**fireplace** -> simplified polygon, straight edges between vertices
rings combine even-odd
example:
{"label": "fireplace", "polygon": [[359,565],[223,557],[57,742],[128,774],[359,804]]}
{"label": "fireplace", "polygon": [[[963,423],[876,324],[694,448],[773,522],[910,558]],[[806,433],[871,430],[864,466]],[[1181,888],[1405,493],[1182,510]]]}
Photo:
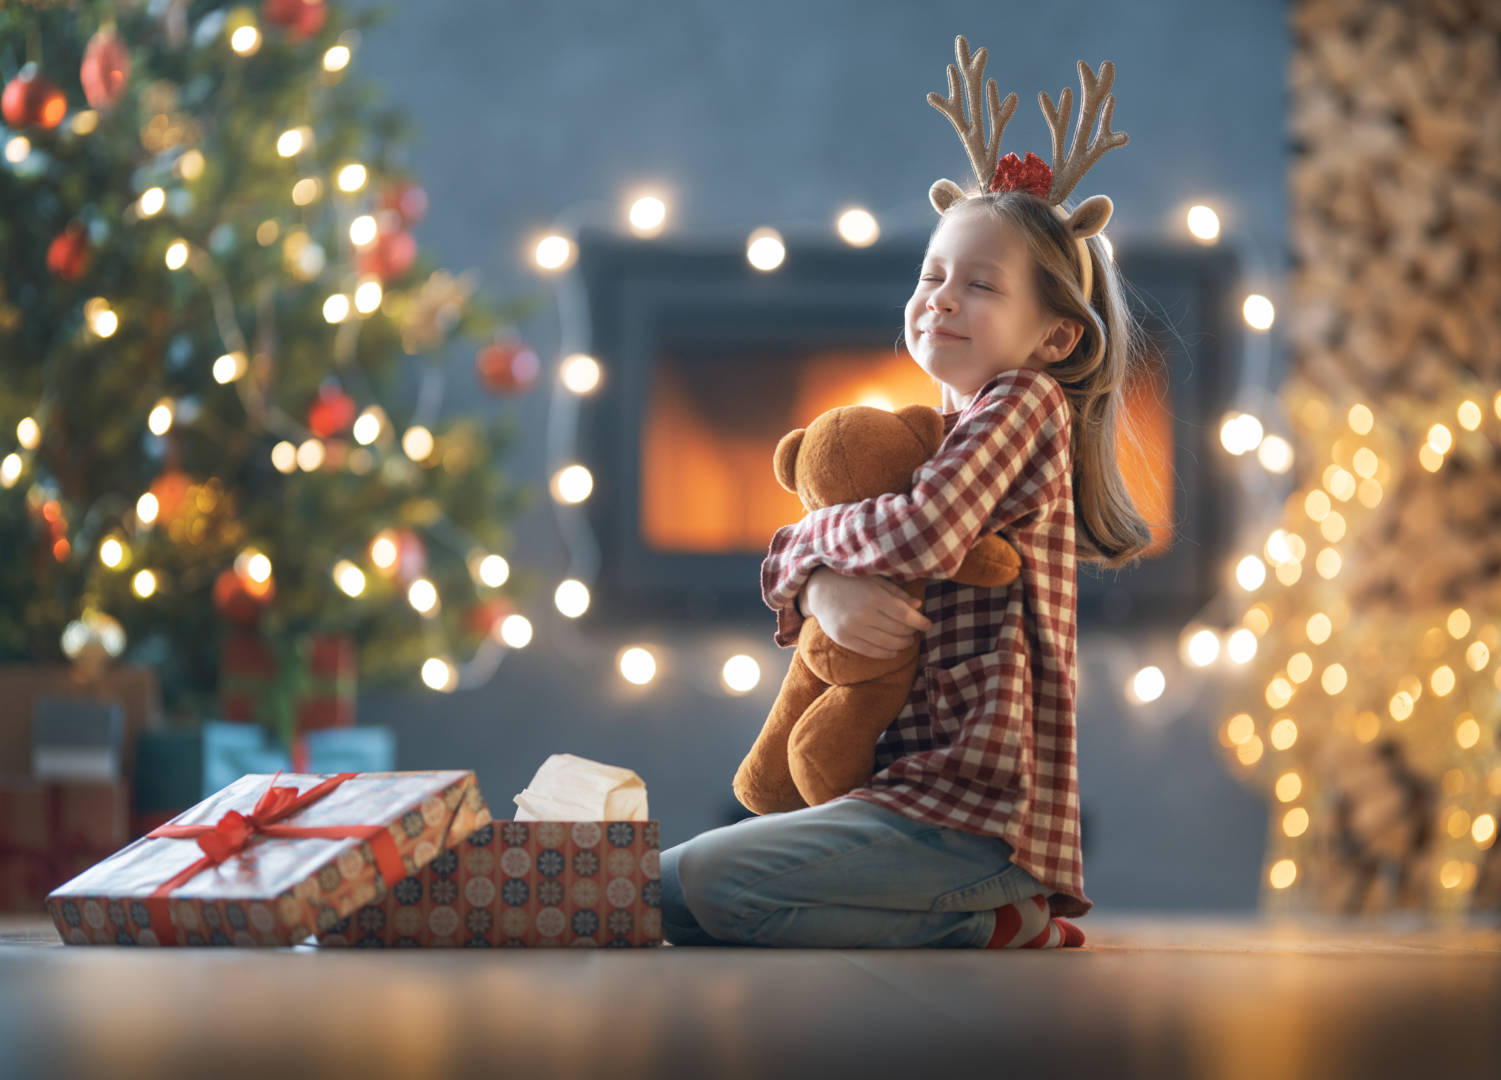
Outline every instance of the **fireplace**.
{"label": "fireplace", "polygon": [[[597,482],[585,510],[602,554],[590,617],[605,622],[740,620],[767,614],[759,598],[759,565],[774,529],[803,515],[800,504],[773,477],[771,457],[780,436],[837,404],[939,405],[938,387],[909,359],[902,341],[903,308],[922,258],[922,240],[887,242],[868,250],[791,244],[784,266],[769,275],[750,269],[738,244],[639,242],[587,231],[579,237],[578,275],[587,295],[590,349],[608,372],[603,386],[579,405],[579,456]],[[1228,486],[1213,476],[1219,416],[1228,408],[1236,327],[1231,291],[1236,275],[1232,257],[1217,249],[1121,251],[1120,268],[1150,307],[1137,309],[1150,333],[1149,365],[1128,391],[1128,406],[1142,446],[1121,448],[1122,472],[1154,528],[1154,543],[1144,563],[1131,572],[1079,572],[1082,625],[1170,625],[1190,616],[1218,589],[1232,525]]]}

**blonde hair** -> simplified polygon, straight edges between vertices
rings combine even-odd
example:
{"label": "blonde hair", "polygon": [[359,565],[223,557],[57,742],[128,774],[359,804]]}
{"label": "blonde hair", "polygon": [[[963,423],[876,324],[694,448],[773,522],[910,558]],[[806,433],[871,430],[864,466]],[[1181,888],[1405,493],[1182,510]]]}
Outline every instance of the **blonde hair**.
{"label": "blonde hair", "polygon": [[1122,408],[1124,385],[1142,364],[1145,335],[1126,304],[1123,281],[1097,234],[1085,240],[1092,264],[1093,297],[1083,296],[1076,244],[1064,222],[1044,199],[1023,191],[979,192],[952,206],[945,216],[962,207],[976,207],[1012,227],[1028,242],[1039,303],[1044,312],[1079,322],[1084,332],[1068,357],[1045,368],[1063,388],[1072,412],[1071,442],[1078,559],[1112,568],[1134,564],[1153,540],[1151,530],[1130,496],[1116,460],[1117,430],[1131,445],[1141,445]]}

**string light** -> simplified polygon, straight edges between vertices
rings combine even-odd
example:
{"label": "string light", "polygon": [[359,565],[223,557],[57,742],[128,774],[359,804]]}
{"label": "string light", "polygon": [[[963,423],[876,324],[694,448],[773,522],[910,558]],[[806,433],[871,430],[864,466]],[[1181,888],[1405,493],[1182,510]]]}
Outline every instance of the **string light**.
{"label": "string light", "polygon": [[560,379],[567,390],[581,396],[593,392],[600,384],[601,372],[599,364],[592,356],[580,353],[571,355],[564,360],[560,368]]}
{"label": "string light", "polygon": [[754,230],[747,239],[746,256],[752,267],[763,272],[769,272],[781,266],[785,258],[786,250],[780,233],[769,227]]}
{"label": "string light", "polygon": [[501,586],[509,579],[510,569],[508,562],[501,556],[492,554],[484,557],[479,563],[478,570],[479,579],[486,587],[497,588]]}
{"label": "string light", "polygon": [[366,585],[366,577],[359,567],[347,560],[338,560],[333,570],[333,577],[338,587],[347,595],[352,598],[360,596],[364,592]]}
{"label": "string light", "polygon": [[851,207],[840,213],[837,219],[836,228],[840,237],[852,247],[863,248],[874,244],[880,235],[879,225],[873,215],[862,207]]}
{"label": "string light", "polygon": [[536,244],[534,251],[534,261],[539,268],[548,271],[558,271],[566,267],[572,260],[574,253],[573,245],[569,239],[559,234],[550,234],[540,239]]}
{"label": "string light", "polygon": [[621,675],[629,682],[636,685],[647,685],[655,677],[657,669],[656,659],[650,651],[642,647],[635,646],[624,649],[619,655],[618,664]]}
{"label": "string light", "polygon": [[402,437],[402,447],[405,454],[414,461],[419,463],[428,459],[433,452],[435,444],[432,434],[425,426],[415,425],[406,430]]}
{"label": "string light", "polygon": [[40,442],[40,427],[34,418],[28,416],[18,422],[16,430],[17,439],[23,449],[30,450],[36,449]]}
{"label": "string light", "polygon": [[136,595],[143,599],[151,597],[157,589],[157,581],[155,575],[149,570],[140,570],[132,580],[132,588]]}
{"label": "string light", "polygon": [[581,503],[589,497],[593,488],[593,479],[588,469],[581,465],[576,464],[565,467],[554,474],[551,487],[554,498],[560,502],[568,504]]}
{"label": "string light", "polygon": [[430,657],[422,664],[421,675],[424,684],[435,691],[448,692],[456,687],[458,674],[453,664],[441,657]]}
{"label": "string light", "polygon": [[433,583],[425,577],[417,577],[408,588],[407,597],[409,602],[414,609],[424,616],[430,616],[436,614],[439,603],[438,593]]}
{"label": "string light", "polygon": [[666,206],[663,200],[653,195],[645,195],[635,200],[630,206],[627,217],[631,229],[637,236],[650,237],[657,235],[663,227],[666,216]]}
{"label": "string light", "polygon": [[725,661],[721,673],[722,682],[730,692],[736,694],[744,694],[754,689],[759,683],[761,674],[760,666],[751,656],[744,654],[735,654]]}
{"label": "string light", "polygon": [[346,193],[358,192],[366,185],[368,176],[365,166],[357,162],[348,164],[340,168],[337,174],[336,184],[339,189]]}
{"label": "string light", "polygon": [[1187,211],[1186,222],[1190,234],[1197,240],[1206,244],[1216,242],[1220,232],[1220,222],[1217,213],[1207,205],[1194,205]]}
{"label": "string light", "polygon": [[503,643],[514,649],[524,648],[532,641],[533,631],[530,621],[518,614],[514,614],[507,617],[500,622],[499,634]]}
{"label": "string light", "polygon": [[555,606],[560,613],[569,618],[577,618],[583,615],[588,609],[590,602],[589,590],[581,581],[574,579],[566,579],[557,586],[554,597]]}

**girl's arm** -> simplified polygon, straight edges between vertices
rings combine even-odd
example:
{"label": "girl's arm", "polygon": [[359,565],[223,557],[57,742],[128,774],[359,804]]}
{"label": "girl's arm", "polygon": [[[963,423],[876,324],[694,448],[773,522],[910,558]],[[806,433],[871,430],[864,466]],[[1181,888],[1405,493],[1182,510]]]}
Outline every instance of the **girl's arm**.
{"label": "girl's arm", "polygon": [[777,531],[762,567],[762,598],[778,615],[777,642],[786,645],[803,618],[793,604],[812,570],[820,564],[854,576],[881,574],[897,581],[952,577],[981,531],[995,531],[1056,499],[1070,467],[1068,405],[1059,383],[1045,373],[1026,368],[1005,372],[956,424],[936,454],[914,472],[911,491],[822,508]]}

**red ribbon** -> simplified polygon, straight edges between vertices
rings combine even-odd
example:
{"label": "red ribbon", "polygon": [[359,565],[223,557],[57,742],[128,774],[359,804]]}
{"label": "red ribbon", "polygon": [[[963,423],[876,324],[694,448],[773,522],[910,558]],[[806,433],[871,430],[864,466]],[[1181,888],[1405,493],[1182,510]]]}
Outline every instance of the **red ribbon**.
{"label": "red ribbon", "polygon": [[241,852],[256,836],[275,838],[360,838],[369,843],[386,886],[392,885],[406,875],[401,855],[386,825],[326,826],[316,827],[280,825],[276,822],[313,804],[357,773],[340,773],[299,794],[295,787],[275,787],[276,774],[249,816],[230,809],[213,825],[163,825],[146,834],[151,838],[194,838],[205,855],[158,887],[145,902],[162,946],[177,943],[167,901],[169,893],[207,868],[218,865]]}

